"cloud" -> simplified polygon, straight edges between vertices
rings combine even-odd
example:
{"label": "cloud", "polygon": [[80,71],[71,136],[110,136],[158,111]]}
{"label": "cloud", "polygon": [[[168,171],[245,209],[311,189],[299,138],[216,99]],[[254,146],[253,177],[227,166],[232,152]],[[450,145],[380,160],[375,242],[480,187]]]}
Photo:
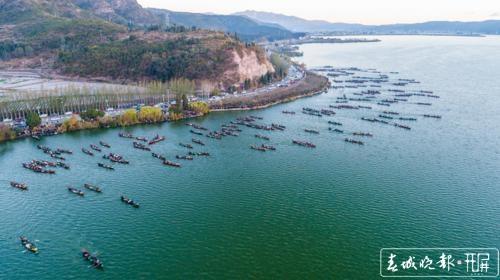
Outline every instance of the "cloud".
{"label": "cloud", "polygon": [[495,18],[500,18],[500,12],[498,12],[491,14],[490,17]]}

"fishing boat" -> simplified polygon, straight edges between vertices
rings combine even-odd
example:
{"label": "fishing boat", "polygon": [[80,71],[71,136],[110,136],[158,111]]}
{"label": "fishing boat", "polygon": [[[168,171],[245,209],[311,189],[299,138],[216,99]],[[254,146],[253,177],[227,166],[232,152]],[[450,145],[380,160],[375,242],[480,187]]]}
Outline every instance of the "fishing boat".
{"label": "fishing boat", "polygon": [[101,146],[108,148],[111,148],[111,144],[110,146],[108,143],[101,141],[99,142]]}
{"label": "fishing boat", "polygon": [[364,142],[352,139],[347,138],[343,141],[350,143],[360,145],[364,145]]}
{"label": "fishing boat", "polygon": [[202,133],[197,131],[191,130],[190,129],[190,133],[197,135],[203,136],[202,135],[204,134]]}
{"label": "fishing boat", "polygon": [[250,147],[251,149],[263,152],[264,152],[268,151],[264,148],[260,146],[255,145],[251,145]]}
{"label": "fishing boat", "polygon": [[416,118],[406,117],[399,117],[398,119],[402,121],[417,121],[417,120]]}
{"label": "fishing boat", "polygon": [[180,168],[181,166],[181,164],[173,162],[167,160],[163,162],[163,164],[168,166]]}
{"label": "fishing boat", "polygon": [[440,119],[443,117],[439,115],[434,115],[424,114],[423,116],[426,118],[431,118]]}
{"label": "fishing boat", "polygon": [[135,137],[130,133],[121,132],[120,134],[119,132],[119,137],[124,138],[132,139]]}
{"label": "fishing boat", "polygon": [[328,121],[328,124],[339,126],[342,126],[343,124],[338,122],[332,121]]}
{"label": "fishing boat", "polygon": [[197,139],[194,139],[193,137],[192,142],[199,145],[205,146],[205,145],[201,140]]}
{"label": "fishing boat", "polygon": [[194,158],[191,156],[187,156],[183,155],[185,156],[176,155],[176,159],[183,160],[187,160],[192,161]]}
{"label": "fishing boat", "polygon": [[184,147],[188,149],[193,149],[193,146],[189,144],[180,143],[178,144],[182,147]]}
{"label": "fishing boat", "polygon": [[91,149],[98,152],[102,152],[102,149],[97,146],[98,145],[91,144],[90,147]]}
{"label": "fishing boat", "polygon": [[276,151],[276,148],[275,147],[270,145],[262,144],[261,147],[267,150],[274,151]]}
{"label": "fishing boat", "polygon": [[156,135],[149,143],[149,145],[153,145],[163,141],[166,140],[166,137],[158,135]]}
{"label": "fishing boat", "polygon": [[138,142],[133,142],[133,146],[134,148],[146,151],[151,151],[151,149],[143,144]]}
{"label": "fishing boat", "polygon": [[373,137],[373,134],[369,133],[359,132],[354,132],[351,134],[355,136],[368,137]]}
{"label": "fishing boat", "polygon": [[135,208],[139,208],[140,206],[137,202],[133,201],[133,200],[123,196],[121,196],[121,201],[125,203],[134,207]]}
{"label": "fishing boat", "polygon": [[90,156],[94,156],[94,153],[89,150],[85,148],[82,148],[82,152],[85,154],[86,154]]}
{"label": "fishing boat", "polygon": [[334,129],[330,127],[329,130],[333,132],[340,133],[344,133],[344,131],[343,130],[335,129]]}
{"label": "fishing boat", "polygon": [[164,161],[166,160],[166,157],[164,156],[153,152],[152,155],[153,157],[161,160]]}
{"label": "fishing boat", "polygon": [[92,185],[88,184],[84,184],[84,187],[89,190],[97,193],[102,193],[102,191],[99,187]]}
{"label": "fishing boat", "polygon": [[129,164],[129,161],[126,160],[121,156],[117,154],[111,153],[108,155],[103,155],[103,159],[106,159],[111,161],[112,162],[122,164]]}
{"label": "fishing boat", "polygon": [[104,169],[111,170],[115,170],[113,166],[107,165],[102,163],[98,163],[97,165],[102,168]]}
{"label": "fishing boat", "polygon": [[84,196],[84,192],[75,188],[69,187],[68,186],[68,191],[79,196],[83,196],[82,197]]}
{"label": "fishing boat", "polygon": [[21,236],[20,239],[22,246],[27,250],[35,254],[39,252],[39,251],[35,244],[30,241],[25,237]]}
{"label": "fishing boat", "polygon": [[313,134],[320,134],[320,132],[316,130],[310,129],[304,129],[305,132]]}
{"label": "fishing boat", "polygon": [[399,123],[394,123],[394,126],[397,127],[402,128],[407,130],[411,130],[411,127],[405,125],[397,124]]}
{"label": "fishing boat", "polygon": [[203,156],[207,157],[210,156],[210,153],[206,152],[189,152],[188,155],[193,156]]}
{"label": "fishing boat", "polygon": [[269,137],[259,134],[257,134],[256,133],[255,138],[257,138],[269,141],[271,139]]}
{"label": "fishing boat", "polygon": [[316,145],[312,143],[304,141],[296,140],[292,140],[292,143],[300,146],[311,148],[316,148]]}
{"label": "fishing boat", "polygon": [[19,183],[15,182],[10,182],[10,185],[14,188],[20,189],[21,190],[26,191],[28,190],[28,186],[27,188],[26,184]]}
{"label": "fishing boat", "polygon": [[58,167],[68,170],[70,169],[70,166],[67,164],[59,161],[57,162],[56,163],[57,167]]}
{"label": "fishing boat", "polygon": [[100,259],[95,256],[90,254],[87,250],[83,249],[82,252],[82,257],[87,261],[91,263],[92,267],[96,268],[97,269],[102,269],[104,268],[103,264],[100,260]]}

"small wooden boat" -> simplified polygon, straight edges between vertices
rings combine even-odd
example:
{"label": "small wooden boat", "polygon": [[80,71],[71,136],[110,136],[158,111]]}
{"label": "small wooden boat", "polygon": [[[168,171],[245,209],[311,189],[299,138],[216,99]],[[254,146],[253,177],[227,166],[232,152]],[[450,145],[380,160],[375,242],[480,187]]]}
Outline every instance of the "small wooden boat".
{"label": "small wooden boat", "polygon": [[83,196],[82,197],[84,196],[84,192],[80,190],[70,187],[68,187],[68,191],[79,196]]}
{"label": "small wooden boat", "polygon": [[102,191],[99,187],[92,185],[88,184],[84,184],[84,187],[89,190],[97,193],[102,193]]}
{"label": "small wooden boat", "polygon": [[23,191],[27,191],[28,190],[28,186],[27,188],[26,184],[19,183],[15,182],[10,182],[10,185],[14,188],[15,188],[19,189]]}

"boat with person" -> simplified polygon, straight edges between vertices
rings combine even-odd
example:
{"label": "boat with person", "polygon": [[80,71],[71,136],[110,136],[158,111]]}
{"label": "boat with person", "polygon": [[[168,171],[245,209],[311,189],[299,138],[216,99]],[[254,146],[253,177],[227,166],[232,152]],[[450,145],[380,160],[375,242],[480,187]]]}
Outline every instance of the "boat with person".
{"label": "boat with person", "polygon": [[210,153],[206,152],[189,152],[188,155],[193,156],[203,156],[207,157],[210,156]]}
{"label": "boat with person", "polygon": [[373,134],[369,133],[361,132],[354,132],[351,134],[355,136],[368,137],[373,137]]}
{"label": "boat with person", "polygon": [[148,142],[148,139],[145,137],[137,136],[139,137],[135,137],[135,140],[143,142]]}
{"label": "boat with person", "polygon": [[130,162],[124,159],[123,156],[113,153],[111,153],[107,155],[103,155],[103,159],[110,160],[112,162],[122,164],[129,164]]}
{"label": "boat with person", "polygon": [[90,147],[91,149],[98,152],[102,152],[102,149],[97,146],[98,145],[91,144]]}
{"label": "boat with person", "polygon": [[255,138],[257,138],[269,141],[270,139],[271,138],[264,135],[259,134],[255,134]]}
{"label": "boat with person", "polygon": [[176,159],[183,160],[187,160],[191,161],[195,159],[191,156],[189,156],[183,155],[184,156],[178,155],[176,155]]}
{"label": "boat with person", "polygon": [[264,152],[268,151],[264,148],[260,146],[255,145],[251,145],[250,148],[251,149],[263,152]]}
{"label": "boat with person", "polygon": [[10,182],[11,187],[16,188],[23,191],[27,191],[28,189],[27,185],[25,184],[20,183],[16,182]]}
{"label": "boat with person", "polygon": [[121,132],[119,133],[119,137],[124,138],[133,139],[134,137],[131,133]]}
{"label": "boat with person", "polygon": [[99,187],[92,185],[88,184],[84,184],[84,187],[89,190],[97,193],[102,193],[102,191]]}
{"label": "boat with person", "polygon": [[141,143],[137,142],[133,142],[133,147],[137,149],[147,151],[151,151],[151,149],[145,145]]}
{"label": "boat with person", "polygon": [[394,123],[394,126],[397,127],[402,128],[407,130],[411,130],[411,127],[405,125],[397,124],[399,123]]}
{"label": "boat with person", "polygon": [[138,208],[141,206],[138,203],[133,200],[128,198],[124,196],[121,196],[121,201],[125,203],[134,207],[134,208]]}
{"label": "boat with person", "polygon": [[190,133],[201,136],[204,134],[202,133],[191,129],[190,132]]}
{"label": "boat with person", "polygon": [[344,141],[348,143],[360,145],[364,145],[364,142],[348,138],[344,139]]}
{"label": "boat with person", "polygon": [[103,264],[100,259],[95,256],[90,254],[87,250],[83,249],[82,250],[82,257],[87,261],[91,263],[91,266],[97,269],[102,269],[104,268]]}
{"label": "boat with person", "polygon": [[275,147],[271,145],[262,144],[261,147],[269,151],[276,151],[276,147]]}
{"label": "boat with person", "polygon": [[164,161],[166,160],[166,157],[164,156],[153,152],[152,155],[153,157],[161,160]]}
{"label": "boat with person", "polygon": [[35,244],[29,240],[25,237],[24,236],[20,236],[20,240],[23,247],[30,252],[35,253],[35,254],[39,252],[39,251]]}
{"label": "boat with person", "polygon": [[108,148],[111,148],[111,144],[110,146],[108,143],[101,141],[99,142],[101,146]]}
{"label": "boat with person", "polygon": [[300,146],[311,148],[316,148],[316,145],[312,143],[306,141],[296,140],[292,140],[292,143]]}
{"label": "boat with person", "polygon": [[84,196],[84,192],[75,188],[71,187],[68,187],[68,191],[72,193],[82,197]]}
{"label": "boat with person", "polygon": [[57,167],[58,167],[68,170],[70,169],[70,166],[67,164],[63,162],[59,161],[57,162],[56,163]]}
{"label": "boat with person", "polygon": [[425,114],[423,115],[425,118],[429,118],[440,119],[443,117],[439,115],[435,115]]}
{"label": "boat with person", "polygon": [[158,135],[157,135],[147,144],[152,145],[153,145],[166,140],[166,137]]}
{"label": "boat with person", "polygon": [[180,168],[181,166],[181,164],[166,160],[166,161],[163,162],[164,165],[173,167]]}
{"label": "boat with person", "polygon": [[334,129],[330,127],[329,130],[333,132],[340,133],[344,133],[344,131],[343,130],[335,129]]}
{"label": "boat with person", "polygon": [[310,129],[304,129],[305,132],[313,134],[320,134],[320,132],[316,130]]}
{"label": "boat with person", "polygon": [[86,154],[90,156],[94,156],[94,153],[89,150],[85,148],[82,148],[82,152],[85,154]]}
{"label": "boat with person", "polygon": [[194,147],[192,145],[183,143],[179,143],[180,146],[188,149],[193,149]]}

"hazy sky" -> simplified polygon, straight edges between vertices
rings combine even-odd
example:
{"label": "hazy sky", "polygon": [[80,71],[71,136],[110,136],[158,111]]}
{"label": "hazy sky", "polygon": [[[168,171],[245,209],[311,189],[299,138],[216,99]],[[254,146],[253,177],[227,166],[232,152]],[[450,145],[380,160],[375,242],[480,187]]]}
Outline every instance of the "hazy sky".
{"label": "hazy sky", "polygon": [[143,6],[169,9],[174,11],[207,12],[226,14],[246,10],[256,10],[280,13],[302,17],[308,19],[320,19],[335,22],[364,23],[369,24],[381,24],[401,22],[408,23],[435,20],[453,20],[472,21],[490,19],[500,19],[500,0],[300,0],[181,0],[137,0]]}

